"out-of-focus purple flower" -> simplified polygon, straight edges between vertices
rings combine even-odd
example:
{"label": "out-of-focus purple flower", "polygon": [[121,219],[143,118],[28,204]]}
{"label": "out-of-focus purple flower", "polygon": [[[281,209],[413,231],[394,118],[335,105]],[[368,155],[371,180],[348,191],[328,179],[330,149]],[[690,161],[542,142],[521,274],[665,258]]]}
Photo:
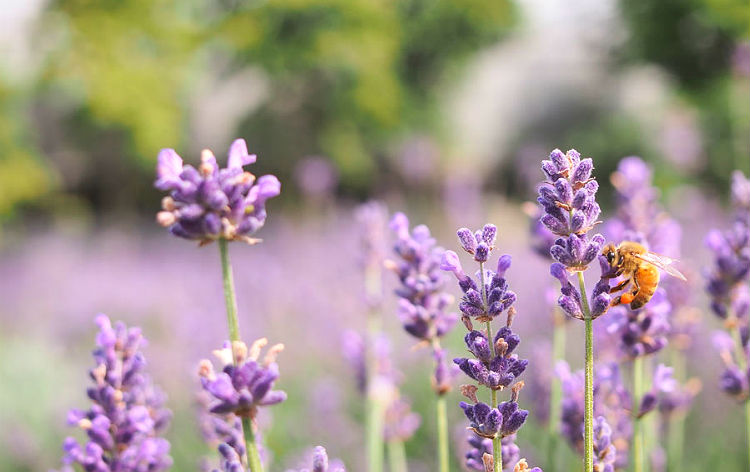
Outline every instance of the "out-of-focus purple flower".
{"label": "out-of-focus purple flower", "polygon": [[[725,365],[725,369],[720,376],[720,387],[725,393],[739,401],[747,401],[750,396],[750,369],[743,369],[740,367],[742,360],[738,359],[734,339],[727,333],[723,331],[717,331],[713,333],[712,340],[714,347],[719,353],[721,358]],[[747,347],[745,342],[742,355],[746,355],[746,366],[749,360]]]}
{"label": "out-of-focus purple flower", "polygon": [[436,245],[426,225],[416,226],[410,233],[408,218],[402,213],[396,213],[389,224],[397,237],[394,249],[400,260],[387,262],[387,266],[398,275],[401,285],[395,290],[399,298],[398,315],[407,332],[418,339],[427,341],[444,336],[454,325],[457,320],[456,314],[445,312],[452,301],[452,297],[444,291],[445,279],[440,269],[440,263],[444,250]]}
{"label": "out-of-focus purple flower", "polygon": [[299,161],[295,167],[294,172],[294,179],[298,187],[305,197],[316,199],[320,199],[330,197],[333,193],[338,182],[338,172],[336,168],[329,159],[321,156],[307,156]]}
{"label": "out-of-focus purple flower", "polygon": [[[622,381],[619,369],[615,363],[600,363],[595,370],[594,383],[594,415],[605,417],[612,430],[611,439],[617,450],[616,469],[625,468],[627,463],[629,444],[632,433],[632,425],[629,410],[631,406],[630,396]],[[571,372],[568,366],[564,361],[560,361],[556,367],[557,374],[560,378],[563,393],[561,409],[561,432],[572,447],[582,454],[583,450],[583,438],[584,404],[583,392],[584,378],[582,370]]]}
{"label": "out-of-focus purple flower", "polygon": [[201,361],[199,371],[202,387],[213,397],[210,412],[218,414],[233,413],[240,417],[256,418],[258,407],[278,404],[286,399],[286,392],[271,389],[279,376],[278,366],[275,361],[277,355],[283,348],[283,344],[277,344],[269,348],[263,360],[258,360],[261,349],[268,343],[264,337],[253,343],[249,350],[245,344],[240,341],[225,344],[224,348],[214,352],[222,364],[221,372],[215,372],[212,363],[207,360]]}
{"label": "out-of-focus purple flower", "polygon": [[543,208],[530,202],[526,202],[523,207],[524,211],[530,218],[530,228],[531,246],[534,252],[547,259],[551,259],[550,250],[558,237],[547,228],[540,220],[544,214]]}
{"label": "out-of-focus purple flower", "polygon": [[616,449],[611,438],[612,434],[612,430],[603,416],[598,416],[594,422],[594,472],[615,472]]}
{"label": "out-of-focus purple flower", "polygon": [[662,394],[668,394],[676,390],[678,386],[676,380],[672,377],[673,373],[673,369],[662,364],[659,364],[654,372],[651,389],[642,396],[637,414],[639,418],[652,411],[658,406]]}
{"label": "out-of-focus purple flower", "polygon": [[[316,446],[313,451],[311,463],[311,467],[299,469],[297,472],[346,472],[346,470],[342,464],[338,461],[329,461],[326,449],[321,446]],[[296,471],[288,471],[292,472]]]}
{"label": "out-of-focus purple flower", "polygon": [[386,441],[398,440],[403,442],[412,437],[421,424],[421,419],[420,415],[412,411],[410,402],[402,398],[395,398],[390,404],[386,410],[383,434]]}
{"label": "out-of-focus purple flower", "polygon": [[457,320],[457,315],[446,311],[454,299],[444,290],[445,278],[440,268],[444,249],[437,246],[426,225],[418,225],[410,232],[408,218],[402,213],[396,213],[391,220],[390,226],[396,236],[394,251],[398,257],[398,261],[386,261],[386,266],[397,274],[401,285],[395,290],[399,298],[397,313],[405,330],[417,339],[430,343],[433,347],[436,367],[432,382],[436,392],[441,395],[449,390],[450,369],[445,367],[444,356],[439,348],[439,339],[452,329]]}
{"label": "out-of-focus purple flower", "polygon": [[173,461],[169,456],[170,443],[159,436],[167,427],[171,414],[163,405],[165,398],[164,394],[154,386],[144,371],[145,359],[140,349],[146,344],[139,327],[128,328],[122,323],[116,323],[114,328],[106,315],[98,315],[95,320],[99,330],[93,355],[96,366],[88,372],[95,384],[87,389],[87,393],[93,404],[87,411],[71,410],[68,414],[68,423],[79,427],[87,433],[88,440],[83,447],[72,437],[65,438],[64,444],[63,471],[73,471],[76,464],[87,472],[130,472],[146,470],[155,472],[168,469]]}
{"label": "out-of-focus purple flower", "polygon": [[[550,248],[550,255],[556,261],[551,267],[551,274],[561,282],[561,295],[557,302],[565,313],[574,318],[583,319],[583,313],[581,295],[578,289],[568,281],[569,273],[586,270],[591,262],[597,259],[606,239],[599,233],[590,238],[587,233],[599,222],[600,207],[596,201],[598,183],[592,176],[593,162],[590,158],[582,159],[577,151],[571,150],[564,154],[556,148],[550,155],[549,160],[542,161],[542,169],[548,179],[539,186],[537,201],[544,211],[539,221],[552,233],[559,237]],[[602,276],[594,291],[590,304],[593,319],[606,312],[609,303],[609,281],[604,276],[608,270],[602,264]]]}
{"label": "out-of-focus purple flower", "polygon": [[265,224],[266,216],[265,201],[280,194],[280,182],[274,175],[267,175],[257,178],[242,168],[256,161],[256,156],[248,153],[244,139],[237,139],[230,146],[226,168],[219,168],[215,157],[210,150],[204,150],[201,155],[201,163],[198,169],[190,165],[184,165],[181,157],[172,149],[163,149],[158,155],[156,188],[170,193],[162,201],[162,210],[157,215],[158,223],[168,228],[173,235],[188,239],[209,242],[217,239],[240,240],[250,243],[258,242],[250,237]]}
{"label": "out-of-focus purple flower", "polygon": [[708,281],[706,290],[711,298],[711,307],[715,314],[722,318],[727,318],[730,310],[736,318],[744,320],[743,325],[747,325],[747,315],[750,308],[750,292],[746,283],[750,275],[750,183],[741,172],[737,171],[732,175],[732,199],[735,210],[735,220],[732,226],[724,232],[713,230],[706,236],[706,244],[713,254],[714,258],[714,263],[712,268],[705,273]]}
{"label": "out-of-focus purple flower", "polygon": [[608,332],[618,337],[620,350],[626,357],[633,358],[653,354],[664,348],[667,344],[667,336],[670,331],[669,317],[672,312],[672,308],[663,289],[658,288],[652,299],[642,309],[632,310],[628,307],[619,306],[610,310],[610,323],[607,328]]}

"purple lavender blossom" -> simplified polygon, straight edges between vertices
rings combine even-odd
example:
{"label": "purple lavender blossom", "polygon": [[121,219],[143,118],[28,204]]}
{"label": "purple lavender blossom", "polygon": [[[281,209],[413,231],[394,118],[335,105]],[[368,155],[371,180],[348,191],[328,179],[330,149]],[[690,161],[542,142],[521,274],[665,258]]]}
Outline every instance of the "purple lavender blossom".
{"label": "purple lavender blossom", "polygon": [[750,310],[750,292],[746,283],[750,276],[750,183],[741,172],[737,171],[733,174],[731,192],[733,204],[735,208],[735,219],[733,225],[724,232],[713,230],[707,235],[706,244],[713,253],[714,257],[714,266],[705,274],[708,280],[707,291],[711,299],[711,307],[715,314],[721,318],[727,318],[731,311],[736,318],[743,320],[743,326],[747,325],[747,315]]}
{"label": "purple lavender blossom", "polygon": [[383,276],[382,272],[383,263],[386,257],[387,245],[386,229],[388,221],[388,210],[382,202],[372,200],[357,207],[355,214],[359,231],[359,238],[362,246],[360,254],[361,259],[360,263],[364,269],[364,279],[365,296],[367,303],[370,307],[378,307],[383,301]]}
{"label": "purple lavender blossom", "polygon": [[[497,231],[495,225],[487,224],[482,230],[475,233],[466,228],[462,228],[457,231],[459,241],[465,251],[474,256],[474,260],[480,263],[484,274],[480,273],[478,281],[465,274],[462,267],[457,254],[452,251],[446,251],[442,259],[440,267],[444,270],[452,272],[456,277],[464,294],[459,305],[464,323],[472,319],[482,322],[490,321],[510,309],[517,299],[516,294],[508,289],[508,284],[505,278],[505,273],[511,265],[511,258],[508,254],[498,258],[497,271],[485,270],[483,265],[488,259],[493,249]],[[480,292],[484,286],[484,293]]]}
{"label": "purple lavender blossom", "polygon": [[520,337],[508,327],[502,327],[493,338],[494,350],[490,345],[485,334],[475,330],[468,333],[465,337],[465,342],[470,352],[474,355],[475,359],[463,358],[457,358],[453,360],[464,373],[480,384],[494,390],[502,389],[511,385],[525,370],[528,364],[527,359],[520,359],[512,352],[520,342]]}
{"label": "purple lavender blossom", "polygon": [[521,389],[514,389],[514,397],[509,401],[500,403],[496,408],[491,407],[483,402],[478,402],[472,405],[462,401],[460,405],[469,421],[471,430],[479,436],[490,439],[497,437],[503,438],[515,434],[525,421],[528,415],[528,411],[519,409],[517,401],[517,391]]}
{"label": "purple lavender blossom", "polygon": [[593,472],[615,472],[616,449],[611,438],[612,434],[612,430],[602,415],[595,419],[594,426],[594,467]]}
{"label": "purple lavender blossom", "polygon": [[436,392],[441,395],[448,391],[452,372],[445,364],[444,355],[439,347],[439,340],[456,324],[457,316],[446,311],[454,299],[444,290],[445,278],[440,269],[444,249],[437,246],[426,225],[417,225],[410,233],[408,218],[402,213],[396,213],[391,220],[390,225],[397,238],[394,249],[399,261],[386,261],[386,266],[396,273],[401,283],[395,292],[399,296],[398,315],[405,330],[414,337],[432,345],[436,363],[436,367],[432,382]]}
{"label": "purple lavender blossom", "polygon": [[[587,234],[599,221],[600,208],[596,200],[598,184],[592,176],[593,162],[590,158],[582,159],[577,151],[571,150],[564,154],[556,148],[550,155],[550,159],[542,161],[542,169],[548,179],[539,188],[538,202],[545,211],[539,221],[551,232],[559,237],[550,248],[550,255],[556,262],[551,267],[551,274],[561,282],[561,295],[557,302],[565,313],[574,318],[583,319],[582,297],[578,289],[569,282],[568,277],[570,272],[584,271],[598,256],[605,241],[601,234],[595,234],[590,240]],[[609,269],[602,263],[602,277],[592,294],[590,303],[592,319],[606,312],[610,300],[608,280],[605,276]]]}
{"label": "purple lavender blossom", "polygon": [[232,344],[226,343],[223,349],[214,352],[223,365],[221,371],[216,373],[211,362],[207,360],[201,361],[199,371],[203,388],[213,396],[210,412],[217,414],[233,413],[240,417],[256,418],[259,407],[277,404],[286,399],[286,392],[271,389],[279,376],[278,366],[275,361],[277,355],[283,348],[283,344],[276,344],[270,348],[262,361],[258,361],[261,349],[268,343],[264,337],[253,343],[249,350],[245,344],[239,341]]}
{"label": "purple lavender blossom", "polygon": [[162,210],[157,215],[158,223],[168,228],[172,235],[205,243],[221,238],[229,240],[240,240],[250,243],[258,242],[250,236],[264,225],[266,218],[265,202],[269,199],[280,194],[280,183],[274,175],[267,175],[257,178],[242,168],[256,161],[256,156],[248,153],[244,139],[237,139],[231,145],[228,155],[227,167],[220,169],[212,152],[208,149],[202,152],[200,165],[198,169],[190,165],[183,165],[183,159],[172,149],[163,149],[158,156],[156,188],[170,193],[162,201]]}
{"label": "purple lavender blossom", "polygon": [[337,461],[329,461],[326,449],[322,446],[318,446],[313,449],[311,463],[311,467],[299,469],[297,472],[346,472],[346,468]]}
{"label": "purple lavender blossom", "polygon": [[[723,331],[715,331],[712,338],[714,347],[719,353],[722,360],[725,365],[725,369],[720,376],[720,387],[725,393],[739,401],[746,401],[750,396],[750,370],[741,368],[742,360],[737,358],[737,351],[734,339],[727,333]],[[744,349],[743,355],[747,356],[747,349]]]}
{"label": "purple lavender blossom", "polygon": [[152,384],[150,378],[144,373],[145,359],[140,349],[146,344],[139,327],[128,328],[120,321],[113,327],[108,317],[99,314],[95,320],[99,328],[93,353],[96,366],[89,371],[95,385],[87,389],[87,394],[94,404],[86,411],[72,409],[68,414],[68,423],[79,427],[87,433],[88,441],[82,447],[75,438],[69,437],[64,440],[64,472],[73,471],[76,463],[86,472],[128,472],[146,470],[155,472],[168,469],[172,462],[168,454],[170,446],[168,441],[158,436],[167,428],[171,413],[163,407],[165,395]]}
{"label": "purple lavender blossom", "polygon": [[402,397],[394,398],[386,410],[383,434],[385,441],[405,441],[412,437],[421,424],[421,416],[412,411],[410,402]]}

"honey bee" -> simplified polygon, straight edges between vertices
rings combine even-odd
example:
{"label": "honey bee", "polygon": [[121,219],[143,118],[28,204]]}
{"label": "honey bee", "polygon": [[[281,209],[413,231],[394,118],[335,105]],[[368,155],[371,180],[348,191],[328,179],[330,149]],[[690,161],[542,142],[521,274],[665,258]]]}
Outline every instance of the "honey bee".
{"label": "honey bee", "polygon": [[[651,299],[657,289],[660,278],[659,268],[663,270],[668,274],[685,281],[684,275],[670,265],[675,261],[666,256],[648,251],[644,246],[632,241],[625,241],[616,246],[612,242],[603,248],[602,253],[614,271],[610,278],[624,276],[624,280],[610,289],[609,294],[624,290],[622,294],[613,299],[610,305],[615,306],[622,304],[630,304],[630,308],[634,310],[641,308]],[[627,286],[632,283],[633,287],[628,290]]]}

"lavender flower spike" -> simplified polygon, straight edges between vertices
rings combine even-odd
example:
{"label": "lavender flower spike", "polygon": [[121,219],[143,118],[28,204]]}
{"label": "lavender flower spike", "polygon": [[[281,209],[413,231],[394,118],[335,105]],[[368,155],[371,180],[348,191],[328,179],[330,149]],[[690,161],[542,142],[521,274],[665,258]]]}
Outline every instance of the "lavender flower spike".
{"label": "lavender flower spike", "polygon": [[228,154],[227,167],[220,169],[211,150],[203,150],[199,168],[184,164],[181,157],[172,149],[163,149],[158,155],[156,188],[170,193],[162,201],[162,210],[157,215],[157,222],[168,229],[175,236],[207,243],[217,239],[240,240],[251,244],[258,241],[250,237],[265,224],[266,216],[265,204],[267,200],[280,194],[280,183],[274,175],[267,175],[257,178],[242,168],[256,161],[256,156],[249,154],[244,139],[237,139],[232,143]]}
{"label": "lavender flower spike", "polygon": [[232,343],[231,350],[228,342],[222,350],[213,352],[223,365],[220,372],[215,372],[212,363],[207,360],[200,361],[199,372],[203,388],[213,396],[213,402],[210,411],[216,414],[233,413],[240,417],[255,418],[259,407],[277,404],[286,399],[286,392],[271,389],[279,376],[278,366],[275,361],[277,354],[283,350],[283,344],[277,344],[269,348],[263,360],[258,360],[261,350],[267,343],[265,337],[255,341],[248,350],[247,346],[239,341]]}
{"label": "lavender flower spike", "polygon": [[303,468],[298,470],[297,472],[346,472],[346,469],[337,461],[333,464],[329,463],[329,459],[325,448],[321,446],[314,447],[312,458],[312,466],[309,468]]}
{"label": "lavender flower spike", "polygon": [[82,447],[72,436],[65,439],[63,448],[65,452],[63,472],[73,472],[75,463],[87,472],[128,472],[145,470],[157,472],[168,469],[173,464],[169,454],[170,442],[158,436],[167,428],[171,413],[163,407],[165,395],[152,384],[150,379],[144,372],[145,360],[140,348],[146,344],[139,328],[128,328],[122,323],[118,323],[113,327],[106,315],[98,315],[95,320],[99,328],[93,353],[96,366],[89,371],[95,385],[87,389],[87,393],[93,404],[87,411],[71,410],[68,414],[68,424],[80,427],[88,434],[88,442]]}
{"label": "lavender flower spike", "polygon": [[600,416],[596,418],[594,425],[594,467],[593,472],[615,472],[615,466],[616,450],[611,438],[612,434],[612,430],[604,417]]}

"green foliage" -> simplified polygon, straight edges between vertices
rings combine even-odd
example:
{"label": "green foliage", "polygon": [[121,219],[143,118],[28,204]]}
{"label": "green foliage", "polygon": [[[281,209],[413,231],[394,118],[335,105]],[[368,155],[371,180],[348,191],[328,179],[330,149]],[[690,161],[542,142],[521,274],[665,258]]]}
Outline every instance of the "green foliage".
{"label": "green foliage", "polygon": [[177,146],[190,140],[185,126],[190,120],[187,100],[196,81],[212,66],[218,76],[248,67],[259,67],[269,76],[270,90],[262,107],[243,121],[239,134],[249,138],[255,149],[289,164],[304,154],[321,153],[331,157],[340,168],[342,179],[354,187],[366,185],[378,153],[408,128],[429,128],[435,112],[434,98],[442,79],[463,59],[482,46],[498,39],[512,19],[510,0],[416,0],[400,1],[346,0],[278,0],[271,2],[217,2],[210,5],[196,2],[129,0],[117,2],[89,2],[82,0],[59,0],[51,5],[49,20],[62,18],[62,38],[45,74],[50,83],[64,83],[70,91],[78,90],[81,102],[103,126],[126,129],[133,142],[132,150],[150,169],[158,149],[166,145]]}
{"label": "green foliage", "polygon": [[54,181],[52,173],[44,166],[28,132],[26,113],[27,109],[20,93],[6,88],[0,82],[0,218],[9,215],[18,204],[35,199],[46,194],[50,189]]}
{"label": "green foliage", "polygon": [[713,80],[726,74],[735,42],[742,34],[746,34],[750,10],[745,0],[622,0],[622,11],[629,30],[629,53],[636,58],[659,64],[676,77],[682,85],[692,89],[704,87]]}

